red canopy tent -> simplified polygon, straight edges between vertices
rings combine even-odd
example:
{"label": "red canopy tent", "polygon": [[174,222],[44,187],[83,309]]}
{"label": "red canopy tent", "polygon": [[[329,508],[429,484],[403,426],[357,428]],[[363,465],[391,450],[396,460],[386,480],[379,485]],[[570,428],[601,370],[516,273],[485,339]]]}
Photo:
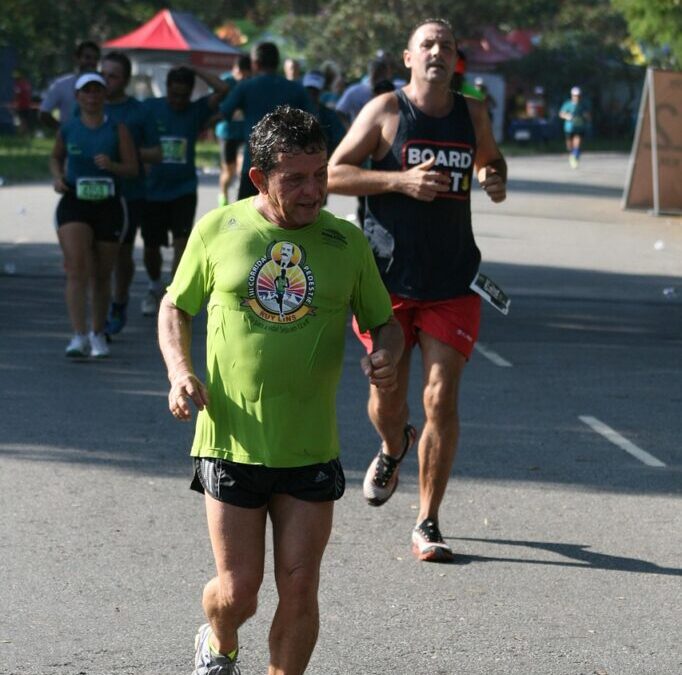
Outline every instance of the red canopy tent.
{"label": "red canopy tent", "polygon": [[158,95],[163,91],[166,72],[172,67],[183,63],[187,63],[221,73],[231,68],[237,57],[242,54],[240,50],[222,41],[192,14],[165,9],[160,11],[147,22],[130,33],[108,41],[102,45],[106,49],[125,51],[131,60],[137,81],[141,79],[150,82],[154,94]]}
{"label": "red canopy tent", "polygon": [[234,61],[242,52],[238,49],[223,42],[192,14],[165,9],[160,11],[146,23],[130,33],[104,43],[104,47],[114,49],[165,52],[179,52],[188,57],[190,62],[197,66],[223,70],[230,67]]}

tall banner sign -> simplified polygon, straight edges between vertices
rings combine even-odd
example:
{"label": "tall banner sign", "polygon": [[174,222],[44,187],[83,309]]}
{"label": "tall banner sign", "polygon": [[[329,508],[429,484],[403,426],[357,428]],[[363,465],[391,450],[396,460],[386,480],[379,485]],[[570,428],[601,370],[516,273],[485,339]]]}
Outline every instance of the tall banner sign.
{"label": "tall banner sign", "polygon": [[682,213],[682,72],[657,70],[649,68],[645,79],[635,135],[623,197],[623,209],[646,209],[657,215],[664,213]]}

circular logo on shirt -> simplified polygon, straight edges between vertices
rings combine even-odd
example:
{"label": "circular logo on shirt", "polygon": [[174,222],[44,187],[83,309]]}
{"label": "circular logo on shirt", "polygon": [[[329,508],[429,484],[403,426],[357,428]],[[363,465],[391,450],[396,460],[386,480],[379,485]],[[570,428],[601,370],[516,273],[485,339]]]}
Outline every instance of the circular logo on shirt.
{"label": "circular logo on shirt", "polygon": [[249,273],[248,282],[249,297],[242,303],[248,306],[261,318],[271,323],[284,324],[294,323],[313,311],[312,301],[315,289],[315,278],[310,268],[305,262],[305,250],[298,245],[287,241],[272,242],[267,248],[266,254],[256,262]]}

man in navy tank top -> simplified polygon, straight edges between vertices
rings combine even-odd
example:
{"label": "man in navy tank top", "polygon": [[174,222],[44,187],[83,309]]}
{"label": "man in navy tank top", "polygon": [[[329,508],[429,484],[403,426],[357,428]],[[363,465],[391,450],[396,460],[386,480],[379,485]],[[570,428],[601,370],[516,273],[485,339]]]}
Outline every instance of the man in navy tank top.
{"label": "man in navy tank top", "polygon": [[[453,552],[443,539],[439,527],[439,512],[456,452],[459,433],[458,400],[460,378],[477,338],[480,319],[480,298],[469,289],[481,261],[472,231],[470,200],[473,175],[493,202],[502,202],[506,196],[506,163],[494,140],[486,108],[482,102],[451,92],[450,82],[457,60],[457,44],[448,21],[430,18],[417,25],[409,37],[403,63],[411,72],[410,82],[400,90],[376,97],[365,106],[330,160],[329,191],[349,195],[366,195],[367,209],[363,227],[393,301],[394,312],[405,332],[405,350],[398,365],[399,385],[395,391],[381,391],[371,386],[368,408],[370,418],[382,439],[381,449],[369,466],[362,488],[366,499],[374,507],[386,503],[397,487],[400,461],[418,438],[417,430],[408,422],[407,392],[412,348],[419,345],[423,360],[425,424],[418,442],[420,507],[412,538],[413,551],[420,561],[452,561]],[[377,354],[369,356],[375,368],[384,366]],[[355,330],[367,348],[371,350],[371,341]],[[367,158],[371,158],[371,168],[362,168]]]}

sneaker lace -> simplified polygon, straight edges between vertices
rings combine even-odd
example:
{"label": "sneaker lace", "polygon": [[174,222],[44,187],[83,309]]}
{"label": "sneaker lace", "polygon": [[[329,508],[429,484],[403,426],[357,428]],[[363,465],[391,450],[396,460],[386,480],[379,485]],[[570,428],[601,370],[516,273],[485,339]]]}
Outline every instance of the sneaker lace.
{"label": "sneaker lace", "polygon": [[374,483],[385,488],[393,475],[398,464],[398,462],[387,454],[380,452],[379,455],[379,459],[376,466],[374,479]]}
{"label": "sneaker lace", "polygon": [[418,527],[428,542],[437,543],[442,543],[443,539],[438,526],[432,519],[425,519]]}

